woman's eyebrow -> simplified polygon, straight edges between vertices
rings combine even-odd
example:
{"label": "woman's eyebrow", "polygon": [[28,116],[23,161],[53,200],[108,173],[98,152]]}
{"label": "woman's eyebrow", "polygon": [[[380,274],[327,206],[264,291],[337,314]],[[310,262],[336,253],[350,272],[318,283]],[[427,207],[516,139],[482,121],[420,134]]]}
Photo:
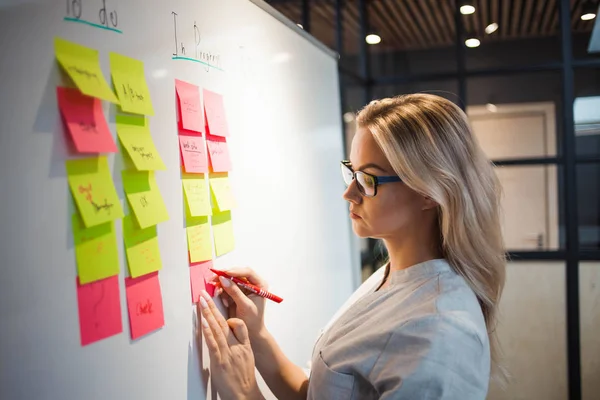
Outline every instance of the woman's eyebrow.
{"label": "woman's eyebrow", "polygon": [[383,172],[385,172],[385,169],[373,163],[368,163],[364,165],[363,165],[359,168],[355,169],[358,170],[363,170],[368,168],[372,168],[377,169]]}

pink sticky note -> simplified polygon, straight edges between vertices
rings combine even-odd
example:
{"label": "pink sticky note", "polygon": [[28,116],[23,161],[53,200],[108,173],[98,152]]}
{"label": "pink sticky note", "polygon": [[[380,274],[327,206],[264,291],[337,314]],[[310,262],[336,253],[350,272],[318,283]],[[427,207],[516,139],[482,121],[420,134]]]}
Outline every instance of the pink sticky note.
{"label": "pink sticky note", "polygon": [[199,136],[179,136],[181,155],[182,155],[185,172],[190,173],[203,173],[208,172],[208,164],[204,140],[205,139]]}
{"label": "pink sticky note", "polygon": [[81,341],[81,345],[84,346],[108,337],[118,334],[122,332],[122,325],[118,276],[113,276],[108,278],[81,285],[77,277],[76,281]]}
{"label": "pink sticky note", "polygon": [[164,326],[164,317],[161,291],[157,271],[137,278],[126,278],[125,280],[131,336],[134,340],[146,334],[156,330]]}
{"label": "pink sticky note", "polygon": [[210,270],[210,268],[213,268],[213,261],[205,261],[207,262],[192,263],[190,266],[190,278],[192,298],[192,303],[197,303],[201,290],[206,290],[209,294],[213,297],[215,288],[214,285],[207,283],[208,279],[207,278],[214,274]]}
{"label": "pink sticky note", "polygon": [[207,135],[207,144],[209,157],[210,167],[212,172],[227,172],[232,170],[231,161],[227,143],[225,137],[218,137],[210,135]]}
{"label": "pink sticky note", "polygon": [[69,132],[77,151],[81,153],[94,153],[117,152],[117,147],[113,139],[103,113],[100,99],[83,95],[78,89],[57,87],[57,93],[58,103],[64,124]]}
{"label": "pink sticky note", "polygon": [[207,134],[210,134],[214,136],[227,137],[229,136],[229,132],[228,125],[225,113],[224,103],[222,95],[205,89],[203,90],[204,102],[204,110],[206,121]]}
{"label": "pink sticky note", "polygon": [[203,114],[200,99],[199,89],[198,86],[190,84],[186,82],[178,80],[175,80],[176,89],[179,100],[180,111],[181,113],[182,127],[187,130],[198,132],[201,132],[204,125]]}

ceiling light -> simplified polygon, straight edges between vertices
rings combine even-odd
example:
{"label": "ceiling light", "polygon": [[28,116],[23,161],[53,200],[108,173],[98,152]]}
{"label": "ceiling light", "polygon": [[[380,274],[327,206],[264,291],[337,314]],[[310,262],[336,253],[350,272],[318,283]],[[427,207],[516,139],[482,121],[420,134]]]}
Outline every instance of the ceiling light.
{"label": "ceiling light", "polygon": [[354,121],[355,120],[355,116],[353,112],[347,112],[343,114],[343,119],[345,123],[350,123]]}
{"label": "ceiling light", "polygon": [[582,11],[581,20],[585,21],[594,19],[596,16],[597,9],[593,2],[589,1],[582,6]]}
{"label": "ceiling light", "polygon": [[472,1],[462,1],[460,6],[460,10],[461,14],[466,15],[473,14],[476,10],[474,6]]}
{"label": "ceiling light", "polygon": [[582,15],[581,16],[581,20],[583,20],[585,21],[594,19],[596,16],[596,14],[594,13],[587,13]]}
{"label": "ceiling light", "polygon": [[480,44],[480,40],[476,38],[469,38],[465,40],[465,45],[470,48],[474,48],[479,46]]}
{"label": "ceiling light", "polygon": [[368,44],[372,45],[377,44],[381,42],[381,38],[378,34],[374,33],[371,33],[367,35],[365,39]]}
{"label": "ceiling light", "polygon": [[496,105],[492,103],[488,103],[486,104],[486,108],[489,112],[493,112],[493,113],[497,112],[497,108],[498,109]]}
{"label": "ceiling light", "polygon": [[494,23],[489,24],[485,29],[485,33],[487,34],[491,34],[497,30],[498,28],[498,24],[494,22]]}

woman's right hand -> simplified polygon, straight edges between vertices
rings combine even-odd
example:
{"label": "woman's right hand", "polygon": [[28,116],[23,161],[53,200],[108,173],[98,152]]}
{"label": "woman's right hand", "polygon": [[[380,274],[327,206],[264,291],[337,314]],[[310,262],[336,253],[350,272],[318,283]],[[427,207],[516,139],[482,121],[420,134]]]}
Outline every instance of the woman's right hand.
{"label": "woman's right hand", "polygon": [[[219,277],[215,276],[212,283],[221,288],[217,290],[221,297],[223,304],[228,310],[229,318],[238,318],[244,321],[248,329],[250,340],[252,343],[258,337],[264,329],[264,311],[266,299],[253,293],[244,293],[241,288],[230,280],[223,277]],[[268,285],[256,272],[249,268],[236,268],[227,270],[227,274],[242,279],[246,278],[252,284],[267,291]]]}

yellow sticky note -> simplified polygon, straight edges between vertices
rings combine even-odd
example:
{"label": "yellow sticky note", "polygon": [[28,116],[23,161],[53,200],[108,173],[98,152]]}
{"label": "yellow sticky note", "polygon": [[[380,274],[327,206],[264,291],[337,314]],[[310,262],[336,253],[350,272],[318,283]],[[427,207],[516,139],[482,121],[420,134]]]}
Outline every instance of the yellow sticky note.
{"label": "yellow sticky note", "polygon": [[81,284],[85,284],[119,274],[120,269],[119,267],[117,243],[114,227],[114,223],[112,221],[86,228],[80,216],[77,213],[72,215],[72,228],[73,232],[78,275]]}
{"label": "yellow sticky note", "polygon": [[234,250],[235,245],[232,220],[230,211],[227,211],[219,213],[215,213],[212,218],[212,223],[214,238],[215,251],[217,256],[220,256]]}
{"label": "yellow sticky note", "polygon": [[216,204],[218,211],[227,211],[235,208],[236,204],[230,187],[229,178],[225,175],[226,176],[216,175],[211,175],[209,180],[210,184],[211,192]]}
{"label": "yellow sticky note", "polygon": [[191,263],[212,260],[212,246],[210,232],[210,227],[207,217],[197,217],[195,218],[190,218],[186,219],[186,232],[187,236],[190,261]]}
{"label": "yellow sticky note", "polygon": [[106,156],[100,156],[98,157],[86,158],[70,160],[66,161],[66,166],[69,185],[76,204],[82,217],[86,227],[90,227],[116,219],[123,217],[123,212],[110,172]]}
{"label": "yellow sticky note", "polygon": [[135,59],[111,52],[109,55],[111,72],[112,79],[123,111],[136,114],[150,115],[154,115],[154,113],[149,91],[145,77],[143,62]]}
{"label": "yellow sticky note", "polygon": [[109,101],[118,104],[118,100],[106,81],[100,67],[98,51],[90,48],[73,43],[57,37],[55,40],[55,53],[57,60],[61,66],[77,86],[81,92],[89,96],[95,97]]}
{"label": "yellow sticky note", "polygon": [[122,174],[124,190],[130,205],[135,215],[138,225],[143,229],[152,226],[169,219],[168,213],[161,194],[156,182],[153,171],[135,171],[123,170]]}
{"label": "yellow sticky note", "polygon": [[186,178],[182,179],[182,183],[186,200],[187,210],[192,217],[213,215],[205,179],[203,178]]}
{"label": "yellow sticky note", "polygon": [[130,276],[134,278],[153,272],[160,270],[162,267],[157,234],[156,226],[152,226],[144,229],[140,228],[132,215],[127,215],[123,220],[123,234]]}
{"label": "yellow sticky note", "polygon": [[117,115],[116,120],[117,134],[122,144],[137,170],[166,170],[166,167],[156,148],[150,133],[147,117],[139,116],[133,116]]}

